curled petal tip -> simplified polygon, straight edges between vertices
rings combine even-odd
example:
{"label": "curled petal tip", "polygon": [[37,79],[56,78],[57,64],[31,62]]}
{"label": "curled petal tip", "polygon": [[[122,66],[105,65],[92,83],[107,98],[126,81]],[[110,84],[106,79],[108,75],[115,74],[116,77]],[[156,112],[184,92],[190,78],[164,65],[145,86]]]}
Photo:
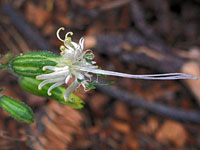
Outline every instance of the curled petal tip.
{"label": "curled petal tip", "polygon": [[48,93],[49,96],[53,95],[51,94],[53,93]]}
{"label": "curled petal tip", "polygon": [[64,30],[64,27],[62,27],[58,29],[56,33],[57,37],[60,41],[64,42],[64,40],[60,38],[59,34],[61,30]]}
{"label": "curled petal tip", "polygon": [[60,55],[64,55],[65,53],[63,50],[61,53],[60,51]]}
{"label": "curled petal tip", "polygon": [[64,51],[65,50],[65,46],[61,45],[60,48],[61,51]]}
{"label": "curled petal tip", "polygon": [[73,32],[67,32],[72,36],[73,34]]}
{"label": "curled petal tip", "polygon": [[57,30],[65,30],[65,28],[63,27],[61,27]]}
{"label": "curled petal tip", "polygon": [[[41,69],[44,71],[46,71],[46,68],[44,67]],[[36,76],[36,78],[37,78],[37,77]]]}

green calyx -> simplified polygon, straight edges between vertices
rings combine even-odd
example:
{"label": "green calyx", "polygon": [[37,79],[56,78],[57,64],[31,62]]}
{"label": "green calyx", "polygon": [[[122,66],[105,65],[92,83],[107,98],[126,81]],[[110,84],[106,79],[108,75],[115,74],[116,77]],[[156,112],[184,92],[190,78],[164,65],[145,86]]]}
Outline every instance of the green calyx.
{"label": "green calyx", "polygon": [[50,52],[44,51],[40,52],[34,52],[23,54],[21,54],[16,57],[10,61],[9,66],[9,70],[13,73],[19,76],[29,77],[33,77],[34,78],[38,75],[46,73],[48,73],[51,71],[44,71],[43,68],[45,66],[56,66],[57,62],[60,57]]}
{"label": "green calyx", "polygon": [[58,102],[71,107],[76,109],[80,109],[83,108],[84,101],[80,99],[80,98],[73,94],[71,96],[74,101],[72,102],[68,101],[70,100],[65,101],[64,98],[65,88],[61,86],[59,87],[57,87],[51,91],[51,96],[48,95],[47,92],[49,88],[52,84],[48,84],[44,86],[43,86],[41,90],[38,89],[38,86],[42,81],[37,80],[33,78],[25,77],[21,77],[19,81],[20,86],[26,91],[35,95],[37,95],[43,97],[51,98],[58,101]]}
{"label": "green calyx", "polygon": [[5,111],[9,113],[10,116],[21,122],[30,123],[34,122],[34,115],[31,109],[31,108],[24,104],[24,103],[12,98],[5,95],[1,95],[0,98],[0,105]]}

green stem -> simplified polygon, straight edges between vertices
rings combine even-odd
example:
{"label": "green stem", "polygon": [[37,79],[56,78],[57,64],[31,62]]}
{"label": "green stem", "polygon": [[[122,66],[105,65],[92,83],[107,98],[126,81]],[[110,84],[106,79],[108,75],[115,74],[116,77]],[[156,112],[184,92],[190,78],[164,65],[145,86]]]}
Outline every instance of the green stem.
{"label": "green stem", "polygon": [[5,69],[7,66],[7,64],[0,64],[0,70]]}
{"label": "green stem", "polygon": [[10,52],[7,53],[3,56],[0,57],[0,70],[7,68],[8,68],[8,64],[10,61],[14,56],[14,54]]}

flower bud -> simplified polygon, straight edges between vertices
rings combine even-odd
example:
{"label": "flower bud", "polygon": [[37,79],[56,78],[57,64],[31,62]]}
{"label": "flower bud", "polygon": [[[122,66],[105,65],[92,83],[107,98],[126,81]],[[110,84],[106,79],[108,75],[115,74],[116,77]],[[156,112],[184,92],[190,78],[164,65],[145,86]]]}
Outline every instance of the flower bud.
{"label": "flower bud", "polygon": [[58,58],[60,57],[50,52],[44,51],[40,52],[35,52],[23,54],[21,54],[13,59],[10,63],[9,66],[9,70],[15,74],[19,76],[31,77],[35,77],[34,78],[38,75],[42,74],[50,71],[47,71],[43,70],[43,67],[46,66],[55,66],[57,63]]}
{"label": "flower bud", "polygon": [[16,119],[16,120],[27,123],[31,123],[34,122],[34,116],[32,111],[31,108],[30,108],[23,103],[10,97],[3,95],[1,95],[0,98],[0,105],[5,111],[9,113],[9,115]]}
{"label": "flower bud", "polygon": [[48,84],[42,87],[43,88],[39,90],[38,87],[41,82],[42,81],[37,80],[33,78],[25,77],[21,77],[19,83],[22,88],[26,91],[28,92],[39,96],[51,98],[56,100],[61,103],[65,105],[67,105],[71,107],[76,109],[80,109],[83,108],[84,101],[80,99],[80,98],[73,94],[71,94],[72,99],[74,100],[73,102],[69,101],[65,101],[64,98],[65,88],[61,86],[55,88],[50,92],[53,93],[49,96],[47,93],[49,92],[47,92],[49,88],[52,84]]}

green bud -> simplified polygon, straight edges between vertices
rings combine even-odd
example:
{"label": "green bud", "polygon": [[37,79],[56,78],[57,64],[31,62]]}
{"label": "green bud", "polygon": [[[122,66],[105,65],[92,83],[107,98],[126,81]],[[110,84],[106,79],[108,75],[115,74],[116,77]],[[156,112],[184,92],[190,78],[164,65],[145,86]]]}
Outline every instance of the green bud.
{"label": "green bud", "polygon": [[30,107],[26,106],[25,104],[10,97],[3,95],[1,95],[0,98],[0,105],[4,110],[8,112],[10,116],[11,116],[17,120],[21,122],[30,123],[34,122],[34,116],[32,111]]}
{"label": "green bud", "polygon": [[38,86],[42,81],[37,80],[33,78],[25,77],[21,77],[19,83],[22,88],[26,91],[28,92],[39,96],[51,98],[56,100],[61,103],[65,105],[67,105],[71,107],[76,109],[80,109],[83,108],[84,101],[80,99],[80,98],[73,94],[72,93],[71,97],[73,100],[73,102],[69,101],[70,100],[66,101],[64,99],[65,88],[61,86],[57,87],[51,91],[51,96],[48,95],[47,92],[49,88],[52,84],[48,84],[44,86],[43,86],[41,90],[38,89]]}
{"label": "green bud", "polygon": [[58,56],[50,52],[44,51],[40,51],[42,52],[34,52],[23,54],[21,54],[16,57],[10,61],[9,66],[9,70],[15,74],[19,76],[31,77],[35,78],[38,75],[46,73],[48,73],[51,71],[47,71],[43,70],[43,67],[46,66],[55,66],[57,63],[57,61],[60,56]]}

